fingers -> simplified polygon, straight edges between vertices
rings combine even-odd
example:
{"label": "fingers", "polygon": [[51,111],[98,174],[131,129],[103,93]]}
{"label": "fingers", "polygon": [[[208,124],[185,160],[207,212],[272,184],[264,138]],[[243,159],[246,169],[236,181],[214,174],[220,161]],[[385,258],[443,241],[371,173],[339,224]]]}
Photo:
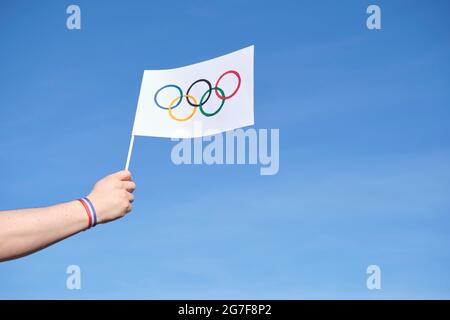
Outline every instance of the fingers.
{"label": "fingers", "polygon": [[123,170],[112,174],[110,176],[121,181],[131,181],[132,179],[131,172],[127,170]]}
{"label": "fingers", "polygon": [[127,170],[123,170],[110,175],[115,179],[120,180],[120,182],[117,182],[119,188],[124,189],[124,194],[125,198],[128,202],[128,204],[126,208],[125,207],[125,212],[128,213],[132,210],[132,204],[134,200],[134,195],[131,193],[135,190],[136,186],[135,182],[133,181],[132,180],[131,172]]}
{"label": "fingers", "polygon": [[127,191],[131,193],[135,190],[136,186],[135,182],[131,181],[125,181],[121,182],[122,189],[123,188],[127,190]]}
{"label": "fingers", "polygon": [[131,202],[126,209],[126,213],[128,213],[132,211],[132,208],[133,206]]}
{"label": "fingers", "polygon": [[132,203],[134,200],[134,195],[128,192],[127,193],[127,198],[130,203]]}
{"label": "fingers", "polygon": [[132,206],[132,204],[134,200],[134,195],[128,192],[126,192],[126,197],[128,201],[128,203],[126,207],[125,212],[128,213],[132,211],[133,204]]}

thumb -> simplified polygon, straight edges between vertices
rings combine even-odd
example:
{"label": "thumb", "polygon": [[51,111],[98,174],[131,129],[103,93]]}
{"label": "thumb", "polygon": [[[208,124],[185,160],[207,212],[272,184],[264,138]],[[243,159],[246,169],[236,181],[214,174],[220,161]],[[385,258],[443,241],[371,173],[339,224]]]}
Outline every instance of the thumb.
{"label": "thumb", "polygon": [[111,174],[111,178],[112,177],[119,180],[124,181],[130,181],[132,176],[130,171],[126,170],[122,170],[115,173]]}

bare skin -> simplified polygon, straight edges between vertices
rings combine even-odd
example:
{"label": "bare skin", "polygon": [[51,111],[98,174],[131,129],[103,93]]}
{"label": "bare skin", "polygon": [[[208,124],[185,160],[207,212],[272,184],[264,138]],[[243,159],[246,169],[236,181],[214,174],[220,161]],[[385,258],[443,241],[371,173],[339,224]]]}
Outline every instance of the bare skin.
{"label": "bare skin", "polygon": [[[22,257],[42,249],[88,228],[88,217],[85,209],[79,201],[76,200],[42,208],[36,208],[0,211],[0,261],[4,261]],[[97,216],[97,224],[106,223],[121,218],[131,211],[134,198],[132,193],[136,186],[129,171],[120,171],[103,178],[96,183],[91,192],[87,197],[92,203],[96,210]]]}

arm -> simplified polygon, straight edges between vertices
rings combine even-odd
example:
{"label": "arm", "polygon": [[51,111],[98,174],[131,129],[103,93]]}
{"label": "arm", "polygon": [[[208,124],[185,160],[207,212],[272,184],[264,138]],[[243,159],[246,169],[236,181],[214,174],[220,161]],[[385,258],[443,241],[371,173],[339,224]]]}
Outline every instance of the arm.
{"label": "arm", "polygon": [[[0,261],[9,260],[27,255],[89,228],[88,217],[86,210],[80,202],[76,200],[69,202],[55,205],[50,207],[0,211]],[[105,223],[122,217],[132,209],[133,195],[135,184],[132,180],[130,172],[126,171],[121,171],[99,180],[87,197],[92,203],[96,210],[97,216],[97,223]]]}

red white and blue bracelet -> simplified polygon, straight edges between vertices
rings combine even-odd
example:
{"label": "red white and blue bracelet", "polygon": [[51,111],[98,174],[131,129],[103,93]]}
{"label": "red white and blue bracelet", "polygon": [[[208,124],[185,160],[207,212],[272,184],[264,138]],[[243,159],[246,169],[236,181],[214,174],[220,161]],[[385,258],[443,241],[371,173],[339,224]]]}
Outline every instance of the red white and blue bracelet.
{"label": "red white and blue bracelet", "polygon": [[94,227],[97,223],[97,219],[96,212],[95,208],[91,202],[87,197],[83,197],[77,200],[80,201],[85,209],[87,213],[89,222],[89,228],[92,227]]}

